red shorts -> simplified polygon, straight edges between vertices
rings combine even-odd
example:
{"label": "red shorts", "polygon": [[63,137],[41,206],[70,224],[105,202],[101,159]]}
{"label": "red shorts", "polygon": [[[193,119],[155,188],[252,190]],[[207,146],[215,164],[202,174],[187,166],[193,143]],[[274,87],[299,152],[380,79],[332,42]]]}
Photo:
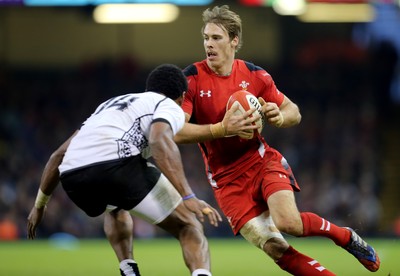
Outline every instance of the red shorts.
{"label": "red shorts", "polygon": [[251,219],[259,215],[268,209],[267,200],[269,196],[278,191],[283,190],[301,191],[295,179],[290,167],[282,155],[275,150],[269,149],[265,154],[264,158],[262,158],[249,169],[243,172],[240,176],[219,188],[214,188],[215,197],[221,209],[227,218],[235,235],[237,235],[242,226]]}

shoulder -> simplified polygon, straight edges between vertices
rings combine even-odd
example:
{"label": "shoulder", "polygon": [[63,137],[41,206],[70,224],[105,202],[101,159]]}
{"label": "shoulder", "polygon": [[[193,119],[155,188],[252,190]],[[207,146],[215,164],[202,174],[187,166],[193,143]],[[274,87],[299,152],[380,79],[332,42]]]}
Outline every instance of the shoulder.
{"label": "shoulder", "polygon": [[197,62],[196,62],[184,68],[183,73],[184,73],[186,77],[194,77],[198,76],[201,72],[207,71],[208,66],[205,60]]}
{"label": "shoulder", "polygon": [[168,123],[171,127],[173,131],[174,135],[183,127],[185,121],[185,117],[183,109],[174,101],[168,98],[164,98],[157,106],[153,115],[153,122],[162,121]]}
{"label": "shoulder", "polygon": [[183,72],[186,77],[188,77],[198,75],[198,71],[197,68],[195,64],[192,64],[183,69]]}
{"label": "shoulder", "polygon": [[170,110],[171,112],[175,112],[180,110],[181,109],[179,105],[173,100],[165,96],[166,95],[156,94],[158,95],[153,95],[153,99],[155,100],[155,112],[162,108],[163,112]]}
{"label": "shoulder", "polygon": [[166,98],[167,98],[166,96],[161,94],[157,92],[149,91],[145,91],[145,92],[138,94],[137,95],[137,99],[140,99],[137,104],[142,105],[144,101],[145,102],[151,103],[156,106]]}
{"label": "shoulder", "polygon": [[250,70],[248,71],[255,72],[262,72],[260,71],[266,72],[266,70],[259,66],[254,64],[255,63],[248,62],[246,61],[245,63],[246,67]]}
{"label": "shoulder", "polygon": [[137,97],[138,101],[136,101],[132,107],[134,109],[137,111],[141,111],[142,114],[152,114],[156,113],[160,110],[170,110],[168,109],[174,110],[176,105],[178,105],[173,100],[159,93],[151,91],[147,91],[136,95],[138,96]]}
{"label": "shoulder", "polygon": [[272,76],[262,67],[254,64],[254,63],[242,60],[238,60],[239,64],[239,68],[241,68],[241,70],[247,70],[248,73],[256,79],[260,80],[263,82],[269,83],[274,80],[272,80]]}
{"label": "shoulder", "polygon": [[261,71],[266,72],[266,70],[259,66],[254,64],[254,63],[247,61],[238,59],[237,61],[239,65],[240,68],[245,68],[251,72],[259,72]]}

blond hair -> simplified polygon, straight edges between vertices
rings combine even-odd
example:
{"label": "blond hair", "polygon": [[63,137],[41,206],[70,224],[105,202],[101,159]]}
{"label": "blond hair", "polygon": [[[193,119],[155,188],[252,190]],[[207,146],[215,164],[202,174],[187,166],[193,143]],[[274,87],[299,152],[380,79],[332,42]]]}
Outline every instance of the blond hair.
{"label": "blond hair", "polygon": [[230,40],[233,40],[237,36],[239,40],[236,50],[237,52],[241,48],[242,44],[242,24],[240,16],[234,12],[230,10],[228,5],[224,5],[220,7],[218,5],[211,9],[209,8],[204,11],[202,15],[203,20],[204,24],[201,31],[203,35],[205,27],[208,23],[213,23],[221,27],[226,30],[229,36]]}

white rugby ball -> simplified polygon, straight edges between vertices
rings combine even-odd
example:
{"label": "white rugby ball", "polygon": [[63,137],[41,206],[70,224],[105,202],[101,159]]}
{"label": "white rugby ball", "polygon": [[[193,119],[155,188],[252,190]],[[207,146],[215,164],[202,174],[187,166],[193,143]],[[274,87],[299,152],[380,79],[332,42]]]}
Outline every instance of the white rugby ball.
{"label": "white rugby ball", "polygon": [[244,113],[254,107],[256,108],[256,109],[251,116],[252,116],[258,113],[258,114],[262,117],[253,123],[253,124],[258,126],[257,130],[260,135],[264,127],[265,122],[264,118],[264,114],[262,113],[262,109],[261,105],[256,96],[255,96],[251,93],[245,90],[239,90],[231,95],[227,103],[226,109],[229,110],[235,103],[236,101],[239,105],[239,109],[235,112],[237,114],[235,115],[240,115]]}

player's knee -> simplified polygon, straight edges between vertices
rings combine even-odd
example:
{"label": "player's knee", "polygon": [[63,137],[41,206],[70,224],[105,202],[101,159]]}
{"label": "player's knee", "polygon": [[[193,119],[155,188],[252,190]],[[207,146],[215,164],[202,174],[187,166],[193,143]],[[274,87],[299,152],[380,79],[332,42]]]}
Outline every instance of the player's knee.
{"label": "player's knee", "polygon": [[131,237],[132,233],[133,222],[132,218],[128,212],[124,210],[120,210],[118,211],[106,212],[104,216],[104,231],[107,237],[111,239],[113,237],[119,238],[124,237],[122,238],[127,238]]}
{"label": "player's knee", "polygon": [[267,241],[266,242],[262,248],[265,253],[275,261],[279,260],[287,249],[288,249],[289,245],[284,239],[276,238],[272,238]]}
{"label": "player's knee", "polygon": [[201,223],[197,220],[195,215],[188,210],[183,206],[179,205],[172,213],[161,222],[157,224],[157,225],[171,234],[176,238],[180,240],[181,239],[187,236],[194,236],[203,235],[203,227]]}
{"label": "player's knee", "polygon": [[189,240],[193,243],[200,244],[204,243],[206,238],[204,234],[203,225],[196,219],[193,220],[185,221],[181,226],[178,231],[178,239],[182,242]]}
{"label": "player's knee", "polygon": [[266,242],[273,238],[284,240],[283,236],[280,232],[276,227],[271,217],[265,212],[247,222],[240,230],[240,234],[248,241],[252,244],[263,250]]}
{"label": "player's knee", "polygon": [[203,227],[201,223],[196,219],[186,220],[183,226],[184,229],[196,231],[203,232]]}

